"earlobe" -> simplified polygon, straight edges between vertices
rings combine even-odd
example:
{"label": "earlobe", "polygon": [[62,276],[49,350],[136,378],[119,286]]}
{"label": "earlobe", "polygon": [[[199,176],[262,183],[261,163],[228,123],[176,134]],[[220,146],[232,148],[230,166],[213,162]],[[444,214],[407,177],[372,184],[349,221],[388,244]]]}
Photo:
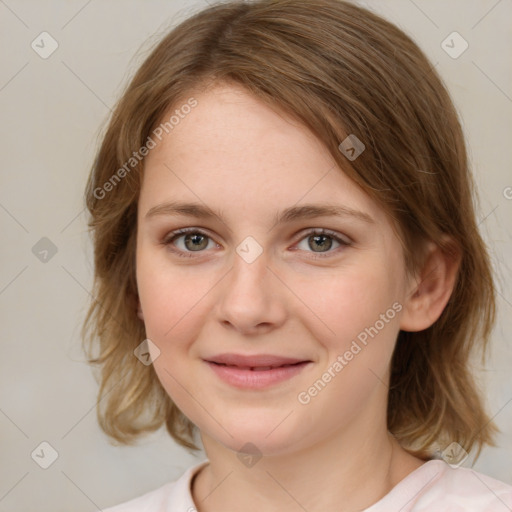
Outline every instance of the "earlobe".
{"label": "earlobe", "polygon": [[137,298],[137,315],[140,320],[144,321],[144,318],[139,298]]}
{"label": "earlobe", "polygon": [[441,315],[449,300],[454,288],[460,264],[460,251],[447,252],[434,243],[429,242],[423,266],[416,277],[414,286],[410,288],[405,302],[400,324],[400,330],[414,332],[426,329],[436,322]]}

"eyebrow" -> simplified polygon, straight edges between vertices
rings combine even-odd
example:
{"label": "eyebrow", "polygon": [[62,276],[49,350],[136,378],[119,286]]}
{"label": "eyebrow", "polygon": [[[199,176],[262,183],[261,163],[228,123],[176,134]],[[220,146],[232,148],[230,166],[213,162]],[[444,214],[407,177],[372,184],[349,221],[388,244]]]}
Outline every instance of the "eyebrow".
{"label": "eyebrow", "polygon": [[[342,205],[322,204],[306,204],[301,206],[293,206],[285,209],[274,216],[274,225],[279,224],[288,223],[299,220],[311,219],[324,216],[353,218],[367,223],[374,224],[375,220],[368,214]],[[162,215],[175,216],[183,216],[194,217],[200,219],[208,219],[214,217],[222,218],[222,214],[213,210],[204,204],[190,202],[170,201],[155,206],[149,209],[145,216],[146,219]]]}

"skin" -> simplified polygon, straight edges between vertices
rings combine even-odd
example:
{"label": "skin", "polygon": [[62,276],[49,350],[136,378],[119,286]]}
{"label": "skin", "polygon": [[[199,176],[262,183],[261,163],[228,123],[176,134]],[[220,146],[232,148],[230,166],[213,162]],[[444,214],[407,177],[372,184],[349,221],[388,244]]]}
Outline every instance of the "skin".
{"label": "skin", "polygon": [[[425,265],[414,277],[406,274],[401,245],[385,212],[337,167],[327,151],[308,129],[257,100],[241,88],[220,84],[196,96],[198,104],[147,156],[138,209],[136,264],[140,305],[138,313],[145,323],[148,338],[161,350],[153,365],[163,387],[188,418],[199,427],[209,464],[195,478],[192,491],[198,512],[229,511],[355,511],[371,506],[424,462],[404,451],[385,427],[390,360],[399,330],[422,330],[435,322],[449,299],[457,266],[432,245],[426,245]],[[299,375],[265,390],[237,389],[220,380],[202,359],[225,352],[290,356],[313,361]],[[349,348],[358,334],[374,324],[396,302],[403,307],[355,357],[306,405],[297,400],[298,393],[305,391]],[[372,217],[373,223],[353,218],[322,217],[274,225],[274,214],[292,205],[327,203],[353,208]],[[150,209],[171,199],[205,204],[222,215],[208,219],[163,214],[146,217]],[[198,252],[184,235],[169,243],[169,232],[186,227],[201,228],[208,236]],[[250,235],[264,251],[250,265],[236,252],[236,247]],[[350,244],[316,245],[308,229],[329,228]],[[255,444],[262,456],[252,468],[243,464],[236,454],[247,442]],[[180,258],[171,247],[190,256]]]}

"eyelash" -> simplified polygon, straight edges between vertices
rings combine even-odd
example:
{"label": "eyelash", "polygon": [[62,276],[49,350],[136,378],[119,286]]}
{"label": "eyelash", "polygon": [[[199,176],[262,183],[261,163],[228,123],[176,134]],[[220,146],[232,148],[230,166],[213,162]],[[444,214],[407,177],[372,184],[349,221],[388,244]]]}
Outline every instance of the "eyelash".
{"label": "eyelash", "polygon": [[[181,250],[172,248],[173,242],[182,236],[188,234],[200,234],[212,240],[212,237],[205,232],[197,228],[183,228],[169,233],[161,243],[178,256],[186,258],[195,257],[193,254],[194,251],[190,251],[186,252]],[[341,247],[347,247],[352,244],[339,237],[335,232],[322,228],[320,229],[313,229],[306,233],[299,239],[297,243],[311,236],[317,236],[322,235],[327,236],[339,243]],[[311,259],[321,259],[330,257],[334,251],[329,251],[325,253],[312,253]],[[203,251],[197,251],[198,252],[205,252]]]}

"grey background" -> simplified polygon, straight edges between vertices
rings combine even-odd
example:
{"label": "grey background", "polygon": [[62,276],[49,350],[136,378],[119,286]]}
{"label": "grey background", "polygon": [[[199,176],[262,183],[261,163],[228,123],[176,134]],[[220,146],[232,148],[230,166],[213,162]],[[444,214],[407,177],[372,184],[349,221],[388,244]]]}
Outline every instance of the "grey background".
{"label": "grey background", "polygon": [[[127,500],[173,480],[205,456],[193,457],[162,431],[142,440],[137,447],[112,446],[96,424],[95,405],[97,385],[81,351],[79,331],[87,306],[92,279],[92,248],[87,234],[83,198],[85,182],[105,120],[126,82],[147,54],[148,47],[173,26],[206,5],[206,1],[149,0],[82,0],[70,1],[0,0],[0,131],[1,150],[0,225],[2,234],[0,276],[1,344],[0,375],[0,512],[28,510],[90,512]],[[510,336],[512,311],[511,262],[512,175],[509,167],[512,120],[511,61],[510,57],[512,6],[511,0],[375,0],[361,3],[389,18],[412,36],[426,52],[444,78],[463,119],[475,175],[481,195],[479,222],[500,275],[498,323],[493,336],[493,351],[486,370],[479,373],[488,401],[489,411],[502,431],[496,448],[487,448],[473,468],[512,485],[512,384],[510,378],[512,355]],[[455,30],[470,44],[467,50],[455,60],[444,51],[440,43]],[[40,468],[30,455],[45,440],[58,452],[58,459],[47,469]],[[46,59],[41,58],[30,45],[44,30],[58,42],[58,49]],[[46,236],[58,251],[54,254],[49,250],[44,263],[35,255],[46,247]]]}

